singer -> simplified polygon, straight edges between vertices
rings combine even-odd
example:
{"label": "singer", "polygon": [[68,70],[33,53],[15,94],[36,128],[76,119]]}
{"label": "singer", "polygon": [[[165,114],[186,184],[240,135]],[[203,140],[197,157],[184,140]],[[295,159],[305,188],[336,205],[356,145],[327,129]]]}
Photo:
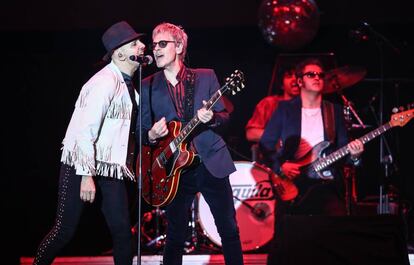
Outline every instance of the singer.
{"label": "singer", "polygon": [[135,160],[135,137],[137,109],[136,92],[133,87],[131,80],[139,65],[137,61],[129,60],[130,56],[142,56],[145,46],[139,39],[142,34],[136,33],[128,23],[122,21],[111,26],[102,36],[102,40],[107,52],[103,58],[108,64],[91,78],[83,87],[77,100],[73,114],[64,138],[62,151],[57,212],[54,226],[39,245],[33,265],[42,265],[51,264],[60,251],[70,240],[75,232],[84,207],[88,203],[93,203],[96,197],[96,193],[100,193],[99,207],[102,211],[108,225],[113,241],[114,265],[132,265],[132,238],[127,196],[124,180],[135,181],[135,177],[133,164]]}
{"label": "singer", "polygon": [[175,120],[185,123],[191,120],[196,115],[202,124],[191,136],[188,142],[189,149],[196,154],[196,161],[182,174],[175,198],[166,206],[166,214],[168,224],[163,259],[163,265],[182,265],[182,255],[188,227],[188,212],[197,192],[201,192],[209,205],[222,241],[223,251],[226,265],[243,265],[243,259],[233,200],[232,189],[229,182],[229,174],[235,171],[235,166],[225,143],[217,129],[229,121],[229,114],[224,105],[223,101],[218,102],[210,111],[203,107],[205,103],[220,87],[214,71],[210,69],[191,69],[185,66],[184,61],[186,54],[188,36],[181,27],[168,23],[163,23],[155,27],[152,34],[152,49],[156,64],[162,70],[143,80],[142,94],[143,127],[151,144],[156,145],[159,140],[170,133],[166,123]]}

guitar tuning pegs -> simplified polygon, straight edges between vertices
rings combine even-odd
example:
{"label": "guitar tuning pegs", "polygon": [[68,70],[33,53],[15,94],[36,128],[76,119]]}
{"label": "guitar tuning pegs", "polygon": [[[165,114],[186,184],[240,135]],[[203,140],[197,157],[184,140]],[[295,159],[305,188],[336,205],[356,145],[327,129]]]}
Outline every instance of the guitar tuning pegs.
{"label": "guitar tuning pegs", "polygon": [[404,107],[402,106],[401,106],[398,108],[400,112],[404,111]]}
{"label": "guitar tuning pegs", "polygon": [[239,93],[241,91],[239,87],[236,88],[236,89]]}
{"label": "guitar tuning pegs", "polygon": [[396,107],[395,106],[392,110],[392,114],[393,112],[394,114],[399,112],[399,109]]}

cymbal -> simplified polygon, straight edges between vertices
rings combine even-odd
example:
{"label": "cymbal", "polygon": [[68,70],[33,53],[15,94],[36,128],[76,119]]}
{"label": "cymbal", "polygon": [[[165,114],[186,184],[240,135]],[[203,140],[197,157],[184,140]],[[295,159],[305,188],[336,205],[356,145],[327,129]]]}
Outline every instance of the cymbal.
{"label": "cymbal", "polygon": [[337,68],[326,72],[324,80],[325,82],[324,89],[323,93],[331,93],[338,92],[345,88],[349,87],[357,83],[365,77],[366,73],[366,69],[362,67],[356,66],[345,66],[343,67]]}

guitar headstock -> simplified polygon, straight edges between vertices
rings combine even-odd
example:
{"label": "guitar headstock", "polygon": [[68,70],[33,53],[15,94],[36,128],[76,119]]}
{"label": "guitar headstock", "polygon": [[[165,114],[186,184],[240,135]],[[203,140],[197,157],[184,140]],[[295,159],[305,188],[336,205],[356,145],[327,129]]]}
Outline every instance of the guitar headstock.
{"label": "guitar headstock", "polygon": [[392,127],[397,126],[403,126],[411,120],[414,116],[414,109],[410,109],[408,110],[394,114],[391,116],[390,123]]}
{"label": "guitar headstock", "polygon": [[226,83],[223,87],[224,91],[223,92],[230,90],[233,96],[234,95],[242,90],[245,86],[244,81],[245,81],[243,72],[242,72],[239,70],[235,70],[231,75],[231,76],[226,78]]}

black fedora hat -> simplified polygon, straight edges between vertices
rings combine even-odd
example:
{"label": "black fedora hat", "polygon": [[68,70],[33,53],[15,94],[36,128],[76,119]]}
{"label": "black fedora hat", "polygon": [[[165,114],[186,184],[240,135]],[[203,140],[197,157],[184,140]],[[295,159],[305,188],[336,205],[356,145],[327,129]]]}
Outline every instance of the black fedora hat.
{"label": "black fedora hat", "polygon": [[103,58],[104,61],[109,61],[112,55],[112,52],[117,48],[127,43],[139,38],[141,36],[146,35],[143,33],[137,33],[125,20],[120,22],[116,23],[107,29],[104,33],[102,37],[102,41],[107,51]]}

